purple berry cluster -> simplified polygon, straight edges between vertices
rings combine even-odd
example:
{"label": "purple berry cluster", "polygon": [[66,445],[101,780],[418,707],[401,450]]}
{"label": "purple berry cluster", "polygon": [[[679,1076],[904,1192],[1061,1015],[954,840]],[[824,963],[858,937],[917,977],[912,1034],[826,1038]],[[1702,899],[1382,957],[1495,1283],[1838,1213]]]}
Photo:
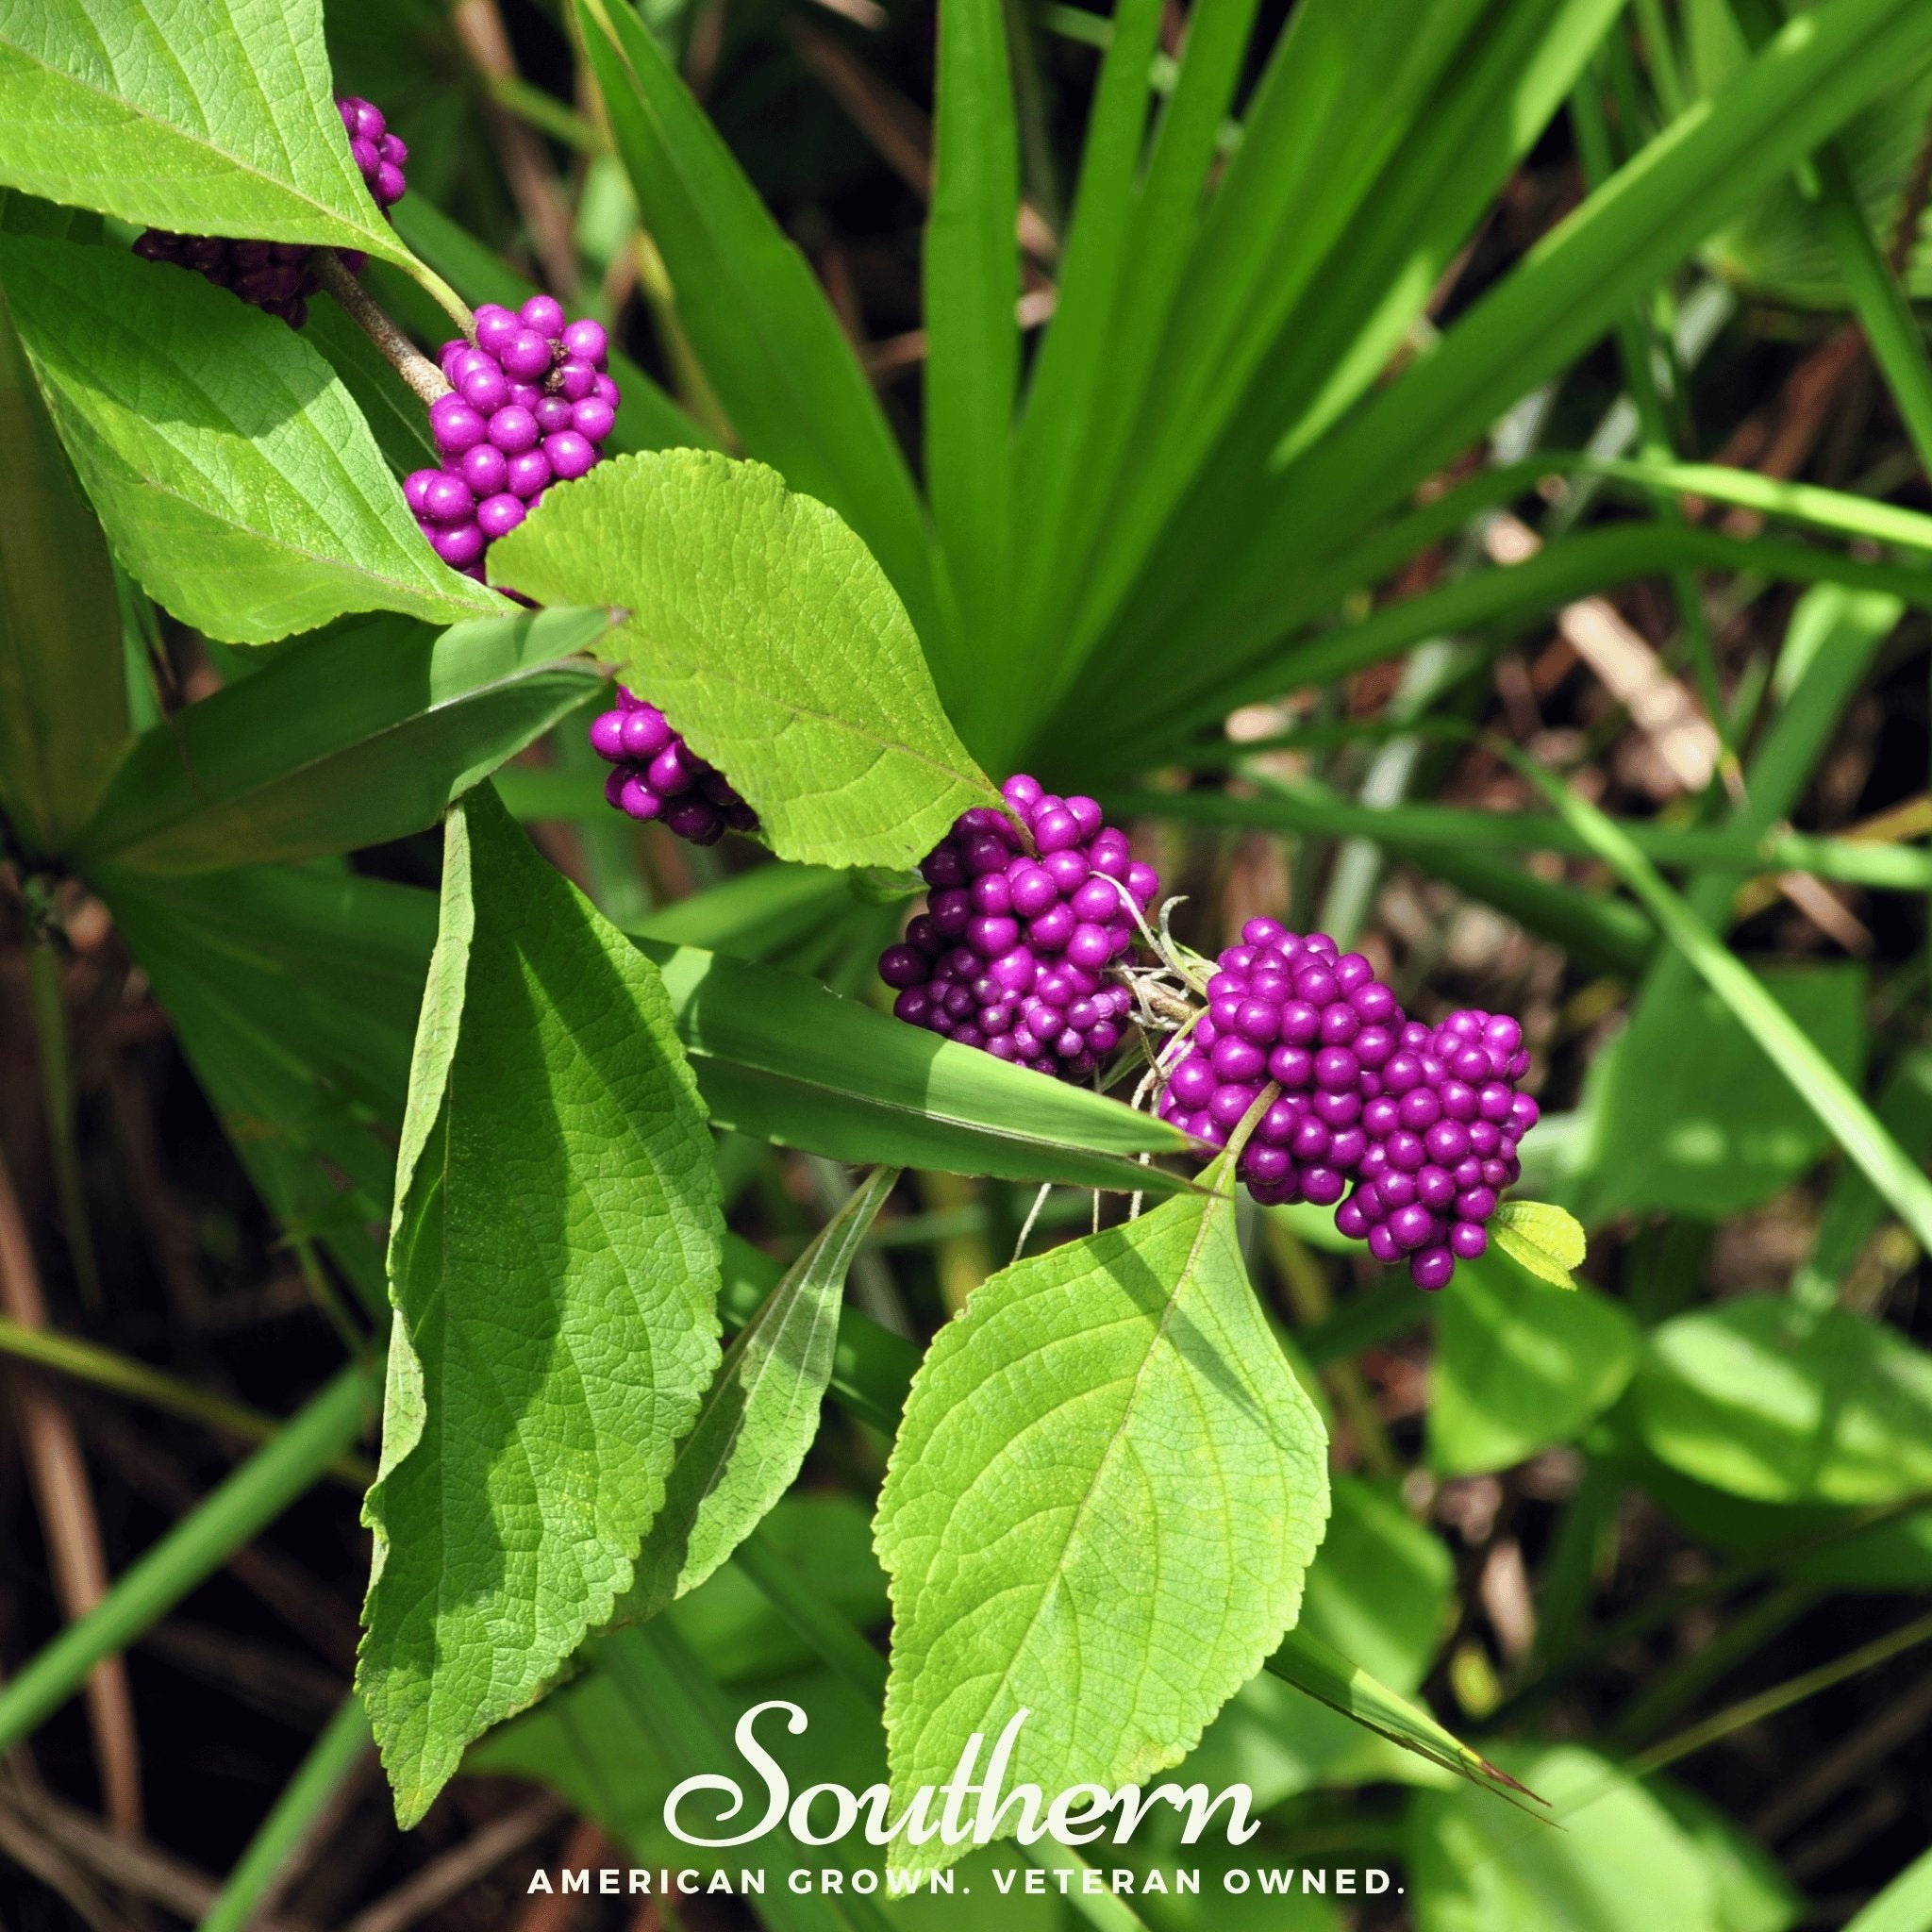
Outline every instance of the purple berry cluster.
{"label": "purple berry cluster", "polygon": [[1537,1102],[1515,1088],[1530,1064],[1516,1020],[1465,1009],[1453,1013],[1434,1029],[1414,1021],[1401,1024],[1394,1050],[1379,1068],[1378,1090],[1362,1107],[1361,1127],[1368,1140],[1355,1190],[1337,1210],[1336,1224],[1347,1236],[1365,1239],[1375,1258],[1389,1264],[1405,1258],[1419,1288],[1440,1291],[1453,1277],[1457,1260],[1480,1256],[1487,1246],[1486,1225],[1502,1190],[1519,1177],[1518,1142],[1539,1118]]}
{"label": "purple berry cluster", "polygon": [[590,727],[590,742],[597,755],[614,766],[606,785],[606,801],[638,822],[659,821],[675,835],[699,845],[713,844],[727,828],[747,832],[757,829],[758,817],[720,771],[697,756],[657,708],[620,685],[617,708],[600,715]]}
{"label": "purple berry cluster", "polygon": [[930,891],[927,910],[911,921],[904,942],[887,948],[878,960],[881,977],[899,992],[893,1009],[897,1017],[1008,1061],[1068,1079],[1082,1078],[1118,1046],[1133,1002],[1127,987],[1106,976],[1132,949],[1137,925],[1128,903],[1144,911],[1159,889],[1154,869],[1133,859],[1125,833],[1103,824],[1100,806],[1090,797],[1048,794],[1035,778],[1018,774],[1002,788],[1010,812],[982,807],[964,812],[920,867]]}
{"label": "purple berry cluster", "polygon": [[540,293],[515,310],[489,303],[475,310],[475,340],[452,340],[441,352],[441,370],[454,390],[430,407],[430,426],[442,467],[416,471],[405,479],[405,498],[432,546],[447,564],[481,580],[483,557],[490,543],[517,526],[553,481],[574,480],[592,468],[615,422],[620,391],[606,370],[608,341],[604,327],[589,319],[567,323],[558,301]]}
{"label": "purple berry cluster", "polygon": [[1271,918],[1248,921],[1239,944],[1223,952],[1208,986],[1208,1004],[1170,1072],[1159,1108],[1160,1115],[1208,1143],[1223,1146],[1271,1082],[1279,1090],[1242,1146],[1238,1171],[1257,1200],[1267,1205],[1302,1200],[1324,1206],[1336,1203],[1371,1145],[1363,1122],[1366,1094],[1378,1089],[1379,1072],[1396,1051],[1402,1015],[1395,997],[1360,954],[1341,954],[1328,935],[1293,935]]}
{"label": "purple berry cluster", "polygon": [[[240,298],[300,328],[307,320],[307,300],[320,286],[311,245],[184,235],[150,227],[134,243],[135,252],[147,259],[173,262],[198,272],[214,284],[231,289]],[[400,137],[389,131],[382,111],[359,97],[345,97],[337,102],[356,163],[375,202],[384,214],[407,192],[404,170],[408,149]],[[357,251],[341,251],[349,269],[359,272],[365,258]]]}

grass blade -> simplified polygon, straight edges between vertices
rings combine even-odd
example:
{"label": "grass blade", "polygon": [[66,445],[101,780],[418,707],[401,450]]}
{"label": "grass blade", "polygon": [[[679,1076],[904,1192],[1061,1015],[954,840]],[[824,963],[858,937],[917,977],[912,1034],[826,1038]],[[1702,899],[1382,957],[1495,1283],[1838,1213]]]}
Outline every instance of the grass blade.
{"label": "grass blade", "polygon": [[1508,747],[1504,754],[1546,797],[1643,905],[1692,969],[1711,987],[1924,1246],[1932,1249],[1932,1181],[1905,1153],[1860,1096],[1690,904],[1668,885],[1621,825],[1532,761]]}
{"label": "grass blade", "polygon": [[[924,470],[927,491],[963,616],[959,645],[969,650],[1005,633],[1012,540],[1008,444],[1019,373],[1018,136],[1001,0],[948,0],[940,8],[933,188],[924,241],[924,275],[927,347],[924,379]],[[959,691],[997,698],[997,687],[967,675],[963,662],[953,680]],[[961,723],[974,724],[969,705]]]}
{"label": "grass blade", "polygon": [[25,1738],[77,1690],[95,1663],[125,1649],[300,1495],[357,1440],[375,1410],[375,1382],[361,1366],[345,1367],[291,1420],[279,1436],[225,1480],[197,1508],[122,1575],[93,1608],[51,1641],[0,1691],[0,1752]]}

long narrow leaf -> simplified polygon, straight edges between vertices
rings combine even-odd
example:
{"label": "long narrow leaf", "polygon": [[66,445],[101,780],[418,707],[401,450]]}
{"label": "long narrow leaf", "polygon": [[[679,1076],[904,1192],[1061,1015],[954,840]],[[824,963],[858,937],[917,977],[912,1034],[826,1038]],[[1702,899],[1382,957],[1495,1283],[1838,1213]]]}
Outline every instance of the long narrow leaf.
{"label": "long narrow leaf", "polygon": [[1932,1183],[1890,1136],[1864,1101],[1744,964],[1722,941],[1690,905],[1667,883],[1617,823],[1526,758],[1512,755],[1512,761],[1617,874],[1646,908],[1692,969],[1714,990],[1807,1105],[1925,1247],[1932,1248]]}
{"label": "long narrow leaf", "polygon": [[186,872],[342,852],[397,838],[431,825],[448,803],[602,688],[603,676],[588,662],[558,662],[592,644],[609,625],[607,611],[559,609],[477,620],[441,633],[390,619],[363,623],[298,643],[261,670],[158,725],[134,745],[79,844],[83,863],[105,861],[157,872]]}
{"label": "long narrow leaf", "polygon": [[[932,196],[924,241],[924,284],[927,339],[924,391],[924,470],[929,499],[962,612],[962,646],[1004,635],[1010,590],[1012,530],[1008,443],[1019,372],[1017,216],[1019,205],[1018,136],[1001,0],[947,0],[940,8]],[[958,674],[949,683],[961,693],[990,691],[988,681]]]}
{"label": "long narrow leaf", "polygon": [[946,1171],[1112,1189],[1171,1191],[1178,1180],[1131,1158],[1139,1151],[1183,1152],[1191,1143],[1166,1124],[1112,1101],[929,1035],[803,977],[691,948],[641,941],[642,950],[659,962],[678,1028],[715,1123],[851,1162],[936,1167]]}

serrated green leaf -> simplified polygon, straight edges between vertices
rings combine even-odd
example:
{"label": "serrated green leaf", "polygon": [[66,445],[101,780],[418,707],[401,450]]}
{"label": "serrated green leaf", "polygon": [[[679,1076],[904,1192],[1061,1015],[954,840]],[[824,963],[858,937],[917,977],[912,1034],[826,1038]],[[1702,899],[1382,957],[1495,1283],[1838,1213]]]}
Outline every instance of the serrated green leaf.
{"label": "serrated green leaf", "polygon": [[[1551,1443],[1571,1440],[1617,1398],[1632,1375],[1640,1344],[1635,1324],[1618,1303],[1564,1276],[1561,1294],[1540,1283],[1564,1271],[1540,1245],[1522,1243],[1535,1259],[1524,1264],[1540,1280],[1526,1279],[1487,1257],[1458,1263],[1456,1277],[1442,1295],[1428,1415],[1428,1449],[1431,1467],[1446,1474],[1470,1474],[1511,1467]],[[1502,1247],[1504,1230],[1491,1226],[1492,1239]]]}
{"label": "serrated green leaf", "polygon": [[110,558],[98,522],[76,488],[0,296],[0,806],[21,839],[44,854],[56,854],[95,804],[128,728],[121,665],[121,621]]}
{"label": "serrated green leaf", "polygon": [[1877,1504],[1932,1490],[1932,1357],[1891,1328],[1840,1308],[1804,1310],[1783,1297],[1747,1296],[1674,1318],[1652,1333],[1631,1389],[1631,1407],[1640,1438],[1657,1460],[1715,1489],[1767,1503]]}
{"label": "serrated green leaf", "polygon": [[922,859],[963,808],[1000,803],[999,794],[958,741],[941,706],[904,605],[857,536],[825,506],[788,491],[776,472],[707,452],[675,451],[622,457],[546,499],[541,509],[491,550],[491,576],[544,602],[614,605],[627,613],[609,644],[631,686],[661,707],[699,753],[720,766],[759,813],[766,841],[783,858],[847,867],[908,865]]}
{"label": "serrated green leaf", "polygon": [[166,720],[134,744],[79,843],[82,864],[100,859],[148,871],[189,872],[249,861],[297,859],[379,843],[426,827],[451,801],[602,688],[604,679],[589,663],[558,661],[592,645],[608,625],[606,612],[560,609],[473,620],[440,634],[397,617],[364,620],[293,644],[262,669]]}
{"label": "serrated green leaf", "polygon": [[[1140,1782],[1187,1754],[1220,1707],[1261,1666],[1297,1615],[1305,1574],[1329,1513],[1322,1421],[1274,1341],[1242,1266],[1229,1194],[1177,1197],[1127,1225],[1076,1241],[991,1275],[936,1340],[914,1381],[880,1498],[874,1541],[892,1583],[895,1622],[886,1715],[894,1796],[946,1781],[972,1732],[992,1740],[1025,1708],[1008,1778],[1046,1789]],[[935,1840],[921,1848],[894,1840],[892,1863],[941,1865],[960,1852]]]}
{"label": "serrated green leaf", "polygon": [[662,1507],[645,1536],[631,1586],[611,1619],[618,1624],[646,1620],[709,1577],[791,1486],[817,1432],[821,1404],[831,1379],[845,1276],[859,1246],[898,1177],[897,1169],[875,1169],[786,1274],[727,1351],[690,1432],[677,1446]]}
{"label": "serrated green leaf", "polygon": [[350,247],[406,263],[409,254],[382,217],[355,164],[333,96],[319,0],[0,0],[0,182],[58,201],[180,231]]}
{"label": "serrated green leaf", "polygon": [[0,282],[60,434],[121,560],[173,614],[223,642],[263,642],[318,626],[345,612],[387,608],[445,624],[504,608],[489,591],[442,565],[418,532],[368,427],[328,365],[287,325],[183,270],[108,248],[0,235]]}
{"label": "serrated green leaf", "polygon": [[661,1504],[672,1457],[717,1366],[720,1214],[706,1120],[655,971],[545,862],[485,789],[467,795],[448,822],[441,937],[425,1000],[400,1158],[391,1254],[392,1329],[381,1472],[364,1508],[376,1541],[358,1680],[407,1826],[421,1816],[476,1735],[534,1699],[628,1586],[640,1539]]}
{"label": "serrated green leaf", "polygon": [[659,963],[681,1039],[692,1059],[713,1120],[722,1124],[858,1165],[890,1164],[1130,1191],[1169,1191],[1185,1183],[1131,1158],[1139,1151],[1183,1153],[1195,1144],[1168,1124],[1114,1101],[946,1041],[833,992],[814,979],[699,950],[641,940],[641,948]]}
{"label": "serrated green leaf", "polygon": [[1539,1279],[1551,1286],[1574,1291],[1578,1286],[1568,1269],[1535,1240],[1507,1225],[1494,1225],[1491,1231],[1496,1248]]}

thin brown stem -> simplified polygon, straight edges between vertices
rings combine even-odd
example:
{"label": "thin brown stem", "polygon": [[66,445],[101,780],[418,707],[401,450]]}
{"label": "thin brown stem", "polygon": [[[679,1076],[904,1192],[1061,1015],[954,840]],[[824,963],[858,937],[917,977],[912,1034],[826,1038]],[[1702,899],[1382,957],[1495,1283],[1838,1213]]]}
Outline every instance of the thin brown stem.
{"label": "thin brown stem", "polygon": [[340,304],[426,408],[452,391],[452,387],[433,362],[424,356],[368,293],[333,249],[316,249],[314,258],[323,288]]}
{"label": "thin brown stem", "polygon": [[[99,1602],[108,1590],[108,1567],[77,1433],[66,1409],[41,1389],[19,1388],[12,1406],[18,1420],[58,1599],[69,1621],[78,1620]],[[140,1837],[142,1810],[138,1740],[125,1659],[117,1654],[97,1663],[87,1679],[87,1704],[107,1808],[116,1831],[126,1840]],[[0,1158],[0,1308],[25,1329],[45,1329],[48,1313],[24,1216],[4,1158]]]}

